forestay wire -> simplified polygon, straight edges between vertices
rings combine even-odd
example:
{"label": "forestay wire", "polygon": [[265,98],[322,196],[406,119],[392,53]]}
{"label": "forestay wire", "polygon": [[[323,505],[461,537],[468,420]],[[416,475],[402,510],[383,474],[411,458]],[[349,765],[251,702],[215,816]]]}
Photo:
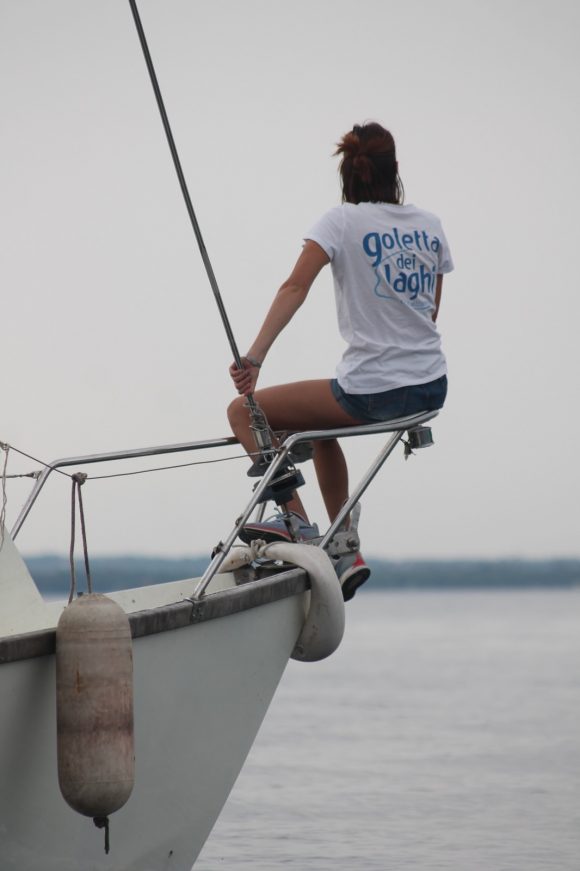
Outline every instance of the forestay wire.
{"label": "forestay wire", "polygon": [[[175,168],[189,217],[206,271],[230,345],[237,369],[242,369],[243,367],[236,341],[226,312],[212,265],[202,236],[200,227],[193,206],[159,85],[139,13],[135,0],[129,0],[130,5],[145,60]],[[271,433],[264,414],[251,394],[246,397],[252,419],[252,429],[258,447],[269,462],[273,457]]]}

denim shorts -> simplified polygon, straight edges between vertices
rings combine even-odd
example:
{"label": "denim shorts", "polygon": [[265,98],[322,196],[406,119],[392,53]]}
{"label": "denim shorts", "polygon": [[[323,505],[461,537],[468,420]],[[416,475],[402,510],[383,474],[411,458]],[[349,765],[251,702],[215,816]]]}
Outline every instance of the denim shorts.
{"label": "denim shorts", "polygon": [[340,405],[351,417],[362,423],[375,423],[418,413],[424,411],[429,411],[441,408],[444,404],[447,392],[447,377],[444,375],[437,379],[424,384],[407,386],[377,393],[367,394],[348,394],[341,388],[336,379],[331,380],[331,388],[334,396]]}

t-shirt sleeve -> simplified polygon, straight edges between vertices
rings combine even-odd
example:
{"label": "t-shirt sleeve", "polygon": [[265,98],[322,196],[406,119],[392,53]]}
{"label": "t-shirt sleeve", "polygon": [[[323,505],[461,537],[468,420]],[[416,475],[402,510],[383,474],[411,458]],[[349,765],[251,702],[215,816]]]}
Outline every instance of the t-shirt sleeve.
{"label": "t-shirt sleeve", "polygon": [[442,227],[440,225],[438,234],[440,238],[441,244],[438,251],[438,261],[437,274],[444,274],[453,271],[454,265],[448,242]]}
{"label": "t-shirt sleeve", "polygon": [[311,240],[317,243],[325,252],[331,261],[333,260],[342,243],[344,232],[344,223],[342,209],[339,207],[335,207],[324,214],[304,236],[304,240]]}

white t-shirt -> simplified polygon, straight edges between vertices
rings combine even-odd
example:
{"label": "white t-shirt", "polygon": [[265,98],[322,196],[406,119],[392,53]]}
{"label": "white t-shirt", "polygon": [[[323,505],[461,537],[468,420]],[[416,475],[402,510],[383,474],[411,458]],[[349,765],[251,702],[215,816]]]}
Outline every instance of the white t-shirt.
{"label": "white t-shirt", "polygon": [[435,303],[436,275],[453,270],[451,254],[440,221],[436,216],[414,206],[364,202],[359,204],[344,204],[328,211],[304,237],[321,245],[330,259],[334,282],[339,329],[348,346],[336,370],[337,379],[344,392],[356,394],[378,392],[432,381],[446,373],[446,364],[436,326],[432,320]]}

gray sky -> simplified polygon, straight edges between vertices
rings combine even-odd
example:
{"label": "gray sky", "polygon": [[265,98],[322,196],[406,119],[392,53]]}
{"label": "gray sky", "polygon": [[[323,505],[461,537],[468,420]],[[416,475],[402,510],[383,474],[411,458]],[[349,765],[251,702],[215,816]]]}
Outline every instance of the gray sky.
{"label": "gray sky", "polygon": [[[457,268],[445,281],[440,325],[451,374],[448,404],[433,426],[436,446],[403,463],[402,450],[392,457],[362,504],[363,552],[387,557],[580,555],[578,528],[578,378],[576,329],[580,312],[578,274],[571,261],[579,233],[579,4],[565,0],[513,2],[342,0],[201,0],[141,0],[140,10],[199,221],[242,353],[248,346],[277,287],[285,279],[300,249],[302,234],[340,197],[333,143],[355,123],[374,118],[394,131],[407,200],[441,215]],[[232,395],[227,369],[231,357],[181,198],[128,6],[123,0],[0,0],[2,303],[0,308],[2,384],[0,439],[42,459],[221,436],[228,433],[225,409]],[[92,553],[135,552],[174,554],[205,552],[227,533],[251,494],[243,459],[225,464],[86,484],[83,491]],[[331,377],[341,351],[328,269],[264,365],[261,385],[313,377]],[[28,553],[68,549],[70,482],[54,474],[18,541]],[[381,444],[376,438],[345,442],[353,478],[368,465]],[[28,492],[29,482],[8,482],[9,526]],[[314,520],[324,516],[310,467],[303,496]],[[37,465],[11,455],[9,472],[29,471]]]}

